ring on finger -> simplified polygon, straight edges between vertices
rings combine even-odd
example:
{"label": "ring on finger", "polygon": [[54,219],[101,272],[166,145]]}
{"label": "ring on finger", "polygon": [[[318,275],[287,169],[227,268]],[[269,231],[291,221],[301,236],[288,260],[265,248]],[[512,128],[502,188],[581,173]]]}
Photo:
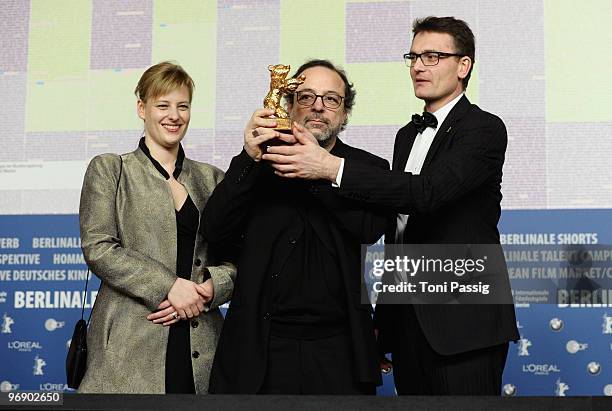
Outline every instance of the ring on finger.
{"label": "ring on finger", "polygon": [[258,137],[259,134],[257,130],[255,128],[252,132],[253,137]]}
{"label": "ring on finger", "polygon": [[173,319],[177,319],[179,316],[177,312],[175,312],[177,311],[173,312],[172,317]]}

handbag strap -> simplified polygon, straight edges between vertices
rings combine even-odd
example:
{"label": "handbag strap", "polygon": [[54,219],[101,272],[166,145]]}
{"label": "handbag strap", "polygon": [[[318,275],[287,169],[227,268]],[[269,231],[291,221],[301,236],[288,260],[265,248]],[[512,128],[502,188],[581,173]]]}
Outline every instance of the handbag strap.
{"label": "handbag strap", "polygon": [[[88,280],[90,276],[90,273],[89,266],[87,272],[85,288],[82,301],[82,305],[81,320],[85,319],[84,318],[84,312],[86,296],[87,296]],[[119,175],[117,181],[115,196],[115,204],[117,200],[117,197],[119,188],[120,180],[122,175],[123,163],[121,155],[119,155],[120,163]],[[87,322],[87,326],[89,326],[89,324],[93,310],[94,309],[92,309],[89,314]]]}
{"label": "handbag strap", "polygon": [[[90,273],[89,266],[87,272],[85,288],[82,301],[82,305],[81,320],[83,320],[84,316],[85,300],[86,300],[88,284],[88,280],[90,276]],[[89,314],[87,322],[87,326],[89,326],[89,324],[93,310],[94,309],[92,309]]]}

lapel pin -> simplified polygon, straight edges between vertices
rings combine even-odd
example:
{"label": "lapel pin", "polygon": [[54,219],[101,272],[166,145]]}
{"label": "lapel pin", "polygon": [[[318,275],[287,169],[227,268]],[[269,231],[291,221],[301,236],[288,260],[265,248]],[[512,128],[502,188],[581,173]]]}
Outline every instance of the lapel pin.
{"label": "lapel pin", "polygon": [[452,127],[453,126],[449,126],[449,127],[446,131],[446,133],[449,133]]}

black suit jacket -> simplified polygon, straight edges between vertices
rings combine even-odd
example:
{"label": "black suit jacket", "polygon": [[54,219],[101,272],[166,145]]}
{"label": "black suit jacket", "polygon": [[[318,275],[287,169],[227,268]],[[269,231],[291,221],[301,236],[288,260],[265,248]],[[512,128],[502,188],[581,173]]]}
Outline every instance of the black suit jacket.
{"label": "black suit jacket", "polygon": [[[290,239],[295,229],[294,212],[296,198],[302,206],[307,203],[310,223],[321,241],[337,259],[347,297],[347,307],[356,381],[380,385],[381,379],[378,366],[371,305],[359,303],[362,289],[361,244],[369,244],[378,240],[384,232],[388,219],[384,213],[371,210],[367,211],[362,203],[339,196],[329,182],[319,181],[288,180],[274,175],[271,167],[265,162],[254,162],[244,150],[231,163],[224,180],[218,185],[208,201],[203,218],[204,236],[208,242],[217,245],[238,244],[238,270],[231,304],[228,310],[214,360],[209,389],[211,393],[257,393],[265,377],[273,290],[270,268],[271,258],[283,260],[291,254]],[[377,170],[390,169],[387,161],[361,150],[350,147],[338,140],[331,153],[367,164]],[[272,249],[281,249],[282,255],[269,255]]]}
{"label": "black suit jacket", "polygon": [[[502,170],[507,142],[506,129],[501,119],[472,105],[464,95],[453,108],[440,126],[427,155],[420,174],[414,175],[404,171],[407,160],[418,132],[412,122],[400,129],[395,140],[392,171],[381,171],[355,161],[346,160],[339,194],[378,206],[385,206],[394,213],[410,214],[402,241],[407,244],[499,244],[499,233],[497,229],[500,213]],[[491,346],[519,338],[513,305],[423,305],[414,305],[419,323],[430,345],[440,354],[448,355]],[[382,335],[391,335],[393,327],[401,326],[402,308],[382,304],[377,306],[376,319]],[[386,243],[392,243],[395,239],[396,221],[386,229]],[[510,288],[501,291],[509,296]]]}

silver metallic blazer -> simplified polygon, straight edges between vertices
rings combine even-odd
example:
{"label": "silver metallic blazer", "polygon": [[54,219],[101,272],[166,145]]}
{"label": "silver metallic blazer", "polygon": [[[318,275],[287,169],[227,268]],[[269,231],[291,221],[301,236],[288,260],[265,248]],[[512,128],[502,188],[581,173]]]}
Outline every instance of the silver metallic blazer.
{"label": "silver metallic blazer", "polygon": [[[145,319],[166,297],[176,278],[177,232],[174,204],[169,185],[140,148],[133,152],[122,155],[122,165],[118,155],[104,154],[92,159],[85,174],[80,203],[80,228],[83,253],[90,268],[102,281],[93,310],[88,336],[88,358],[87,371],[78,391],[85,393],[164,393],[166,351],[169,329]],[[192,267],[191,280],[198,283],[203,281],[205,269],[209,270],[214,286],[214,298],[205,312],[193,320],[190,330],[191,351],[200,353],[192,357],[196,393],[207,393],[210,371],[223,319],[218,307],[231,298],[236,270],[232,264],[217,261],[208,248],[206,241],[198,229]],[[178,180],[186,189],[201,214],[212,191],[224,176],[222,171],[213,166],[185,158]]]}

